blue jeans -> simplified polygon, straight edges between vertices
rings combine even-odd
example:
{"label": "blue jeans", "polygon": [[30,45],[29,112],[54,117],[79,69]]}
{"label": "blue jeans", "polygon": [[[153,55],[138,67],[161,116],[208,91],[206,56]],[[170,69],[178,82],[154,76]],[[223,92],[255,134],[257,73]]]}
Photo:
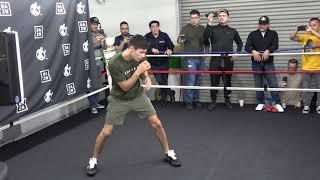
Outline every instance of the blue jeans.
{"label": "blue jeans", "polygon": [[[89,104],[89,108],[96,108],[98,104],[99,98],[99,93],[97,93],[93,95],[88,97]],[[103,65],[104,65],[102,61],[98,60],[96,60],[96,70],[98,74],[97,75],[99,76],[97,76],[99,80],[99,84],[101,84],[102,86],[101,75],[100,73],[101,73],[103,69]]]}
{"label": "blue jeans", "polygon": [[[271,73],[272,74],[267,73],[265,74],[254,74],[255,85],[257,88],[261,88],[264,87],[264,76],[267,81],[268,87],[273,88],[277,88],[277,79],[275,74]],[[253,71],[273,71],[275,70],[274,63],[272,62],[267,62],[263,63],[252,61],[252,67]],[[262,91],[257,91],[256,93],[256,97],[258,101],[259,104],[264,104],[265,102],[264,92]],[[280,99],[279,92],[272,91],[271,93],[272,101],[274,101],[278,104],[280,104]]]}
{"label": "blue jeans", "polygon": [[[184,70],[189,71],[196,71],[203,70],[205,61],[201,58],[202,57],[196,58],[192,57],[194,58],[185,58],[183,61],[183,66]],[[183,85],[188,86],[200,86],[201,80],[201,74],[184,74],[183,79]],[[183,95],[184,102],[189,103],[190,103],[193,101],[199,101],[199,90],[191,89],[185,89]]]}
{"label": "blue jeans", "polygon": [[89,104],[89,108],[96,108],[98,104],[99,93],[92,95],[88,97]]}

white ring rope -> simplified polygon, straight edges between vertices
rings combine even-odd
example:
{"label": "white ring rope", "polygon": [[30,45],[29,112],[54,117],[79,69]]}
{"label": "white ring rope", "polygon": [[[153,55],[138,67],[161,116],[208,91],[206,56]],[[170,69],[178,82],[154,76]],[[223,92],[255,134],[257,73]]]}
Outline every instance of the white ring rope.
{"label": "white ring rope", "polygon": [[[22,123],[28,121],[32,119],[56,110],[71,104],[86,98],[90,96],[105,90],[109,88],[109,86],[105,86],[107,87],[104,87],[89,93],[79,97],[77,97],[73,99],[57,104],[47,108],[43,110],[41,110],[32,114],[22,117],[21,120],[20,120],[13,122],[13,125],[21,124]],[[8,123],[8,125],[0,127],[0,131],[7,129],[11,126]]]}

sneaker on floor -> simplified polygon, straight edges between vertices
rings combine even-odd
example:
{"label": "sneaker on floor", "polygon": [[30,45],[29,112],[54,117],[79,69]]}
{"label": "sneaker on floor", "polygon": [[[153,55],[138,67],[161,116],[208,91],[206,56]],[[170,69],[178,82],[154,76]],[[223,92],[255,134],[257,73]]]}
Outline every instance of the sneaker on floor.
{"label": "sneaker on floor", "polygon": [[232,109],[232,105],[230,99],[226,99],[225,102],[225,104],[228,109]]}
{"label": "sneaker on floor", "polygon": [[283,107],[279,104],[276,104],[275,107],[278,112],[284,112],[284,111]]}
{"label": "sneaker on floor", "polygon": [[181,163],[179,159],[177,158],[175,153],[174,150],[169,150],[167,154],[165,154],[165,156],[164,161],[167,162],[172,166],[176,167],[180,167],[181,165]]}
{"label": "sneaker on floor", "polygon": [[167,106],[167,101],[165,99],[161,99],[160,101],[160,105],[164,107],[165,106]]}
{"label": "sneaker on floor", "polygon": [[105,106],[100,104],[97,104],[96,108],[98,109],[102,109],[106,107]]}
{"label": "sneaker on floor", "polygon": [[258,104],[255,109],[256,111],[260,111],[263,110],[263,109],[265,105],[266,104]]}
{"label": "sneaker on floor", "polygon": [[97,114],[98,112],[97,108],[91,108],[91,113],[93,114]]}
{"label": "sneaker on floor", "polygon": [[169,90],[169,94],[168,92],[170,99],[170,101],[173,105],[175,102],[175,91],[173,90]]}
{"label": "sneaker on floor", "polygon": [[215,101],[211,103],[210,103],[207,108],[208,108],[209,111],[213,111],[216,107],[216,105],[217,105]]}
{"label": "sneaker on floor", "polygon": [[319,115],[320,114],[320,105],[316,107],[316,111]]}
{"label": "sneaker on floor", "polygon": [[193,107],[192,103],[188,102],[188,104],[187,102],[185,106],[186,108],[186,109],[191,111],[192,109],[193,111]]}
{"label": "sneaker on floor", "polygon": [[306,114],[310,112],[310,107],[308,106],[304,106],[302,113]]}
{"label": "sneaker on floor", "polygon": [[199,109],[203,108],[202,107],[202,105],[199,101],[195,101],[194,103],[196,108]]}
{"label": "sneaker on floor", "polygon": [[87,167],[87,175],[90,176],[94,176],[97,172],[97,159],[95,158],[90,158],[89,163]]}

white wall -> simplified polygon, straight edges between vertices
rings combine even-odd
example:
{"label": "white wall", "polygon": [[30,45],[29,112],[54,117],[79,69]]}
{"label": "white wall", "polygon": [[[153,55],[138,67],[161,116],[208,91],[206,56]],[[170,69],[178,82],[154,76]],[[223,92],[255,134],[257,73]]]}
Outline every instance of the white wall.
{"label": "white wall", "polygon": [[139,34],[143,35],[150,31],[149,30],[148,23],[152,20],[158,20],[160,23],[160,30],[168,33],[173,42],[175,43],[179,32],[179,15],[178,0],[159,0],[155,1],[145,0],[139,0],[135,1],[131,0],[108,0],[106,5],[101,5],[95,0],[89,0],[89,4],[90,16],[95,16],[99,18],[104,29],[108,37],[113,37],[119,35],[119,25],[121,21],[127,21],[129,24],[131,34]]}

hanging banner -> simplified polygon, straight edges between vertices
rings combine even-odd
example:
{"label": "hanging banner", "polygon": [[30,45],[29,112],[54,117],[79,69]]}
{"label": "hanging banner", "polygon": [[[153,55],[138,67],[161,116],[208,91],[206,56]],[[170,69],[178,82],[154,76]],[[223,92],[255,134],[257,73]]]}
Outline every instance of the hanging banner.
{"label": "hanging banner", "polygon": [[5,106],[0,106],[0,126],[7,124],[29,114],[94,90],[96,82],[96,68],[90,68],[95,66],[94,53],[91,45],[88,0],[61,0],[57,1],[39,0],[7,0],[5,1],[0,1],[0,31],[10,31],[17,32],[20,52],[21,74],[20,81],[22,81],[21,87],[23,96],[18,95],[16,98],[17,103]]}

